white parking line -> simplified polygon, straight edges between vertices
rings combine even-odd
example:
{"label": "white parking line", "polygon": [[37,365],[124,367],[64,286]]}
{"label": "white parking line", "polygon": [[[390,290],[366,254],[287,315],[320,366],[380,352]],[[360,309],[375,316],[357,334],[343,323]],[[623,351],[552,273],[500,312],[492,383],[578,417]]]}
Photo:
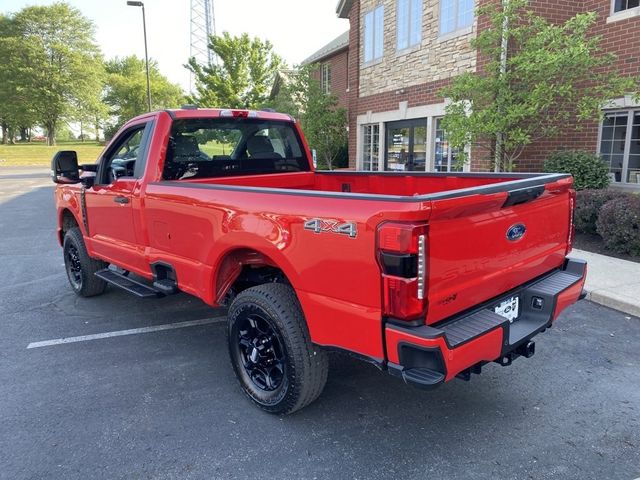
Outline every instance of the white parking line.
{"label": "white parking line", "polygon": [[225,322],[227,317],[216,317],[211,318],[168,324],[139,328],[79,336],[69,337],[49,340],[30,343],[26,348],[29,349],[79,342],[95,340],[114,337],[147,333],[175,329]]}

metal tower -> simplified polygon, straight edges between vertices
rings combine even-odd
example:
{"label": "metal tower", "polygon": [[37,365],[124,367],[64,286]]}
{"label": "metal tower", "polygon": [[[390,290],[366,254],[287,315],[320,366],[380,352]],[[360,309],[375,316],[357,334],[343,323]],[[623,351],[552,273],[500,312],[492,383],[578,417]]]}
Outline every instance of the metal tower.
{"label": "metal tower", "polygon": [[[216,34],[214,13],[213,6],[213,0],[190,0],[190,56],[195,58],[199,64],[210,66],[214,64],[215,60],[213,52],[208,49],[209,37]],[[195,82],[193,74],[191,74],[190,83],[190,88],[193,93],[195,86]]]}

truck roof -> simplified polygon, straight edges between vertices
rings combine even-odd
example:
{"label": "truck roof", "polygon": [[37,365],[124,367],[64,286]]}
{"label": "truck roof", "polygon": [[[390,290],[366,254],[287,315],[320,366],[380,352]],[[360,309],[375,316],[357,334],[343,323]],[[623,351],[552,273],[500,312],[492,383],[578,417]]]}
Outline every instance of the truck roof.
{"label": "truck roof", "polygon": [[221,117],[238,118],[255,118],[269,120],[286,121],[291,122],[296,120],[291,115],[268,110],[260,110],[212,108],[194,108],[169,109],[165,110],[173,118],[217,118]]}

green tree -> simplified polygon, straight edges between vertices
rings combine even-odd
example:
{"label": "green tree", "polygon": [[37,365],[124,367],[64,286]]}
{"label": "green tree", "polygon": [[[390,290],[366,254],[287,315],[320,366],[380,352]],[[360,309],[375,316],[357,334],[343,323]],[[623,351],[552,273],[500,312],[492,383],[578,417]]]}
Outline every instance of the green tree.
{"label": "green tree", "polygon": [[55,144],[56,129],[61,119],[72,119],[78,105],[89,104],[101,89],[102,62],[99,50],[94,40],[93,25],[79,10],[64,3],[55,3],[48,6],[37,6],[27,7],[11,16],[11,33],[3,38],[1,50],[11,52],[8,57],[3,55],[3,60],[8,59],[10,73],[16,78],[10,87],[20,98],[22,107],[27,112],[32,112],[37,120],[47,131],[48,145]]}
{"label": "green tree", "polygon": [[217,64],[211,66],[198,64],[195,58],[190,58],[186,66],[195,77],[195,84],[196,92],[189,100],[202,106],[256,109],[267,102],[276,73],[283,64],[281,57],[274,53],[272,45],[269,41],[263,41],[257,38],[251,38],[245,33],[238,37],[232,37],[227,31],[220,36],[211,36],[208,47],[219,60]]}
{"label": "green tree", "polygon": [[476,73],[465,73],[455,78],[450,86],[442,90],[441,95],[450,100],[442,124],[453,147],[475,146],[490,154],[498,169],[512,170],[525,147],[540,139],[556,137],[572,124],[577,130],[583,121],[601,118],[603,106],[613,99],[638,90],[638,79],[620,76],[611,68],[615,60],[614,56],[603,52],[600,37],[592,35],[590,30],[596,20],[596,14],[592,12],[579,14],[560,24],[552,24],[532,11],[527,0],[507,0],[502,8],[494,2],[478,9],[478,16],[486,16],[490,26],[480,32],[472,44],[488,62]]}
{"label": "green tree", "polygon": [[1,60],[0,65],[0,125],[2,129],[3,144],[12,142],[18,128],[23,132],[36,123],[37,119],[25,85],[25,78],[15,74],[21,70],[22,51],[15,49],[20,46],[19,38],[16,37],[15,25],[11,17],[0,15],[0,56]]}
{"label": "green tree", "polygon": [[333,169],[340,156],[346,153],[348,142],[348,122],[346,110],[338,106],[338,98],[332,93],[327,94],[323,92],[320,83],[314,76],[317,66],[312,65],[300,67],[295,73],[288,71],[287,80],[283,82],[276,97],[266,104],[280,112],[288,113],[299,119],[306,138],[311,148],[316,150],[319,167]]}
{"label": "green tree", "polygon": [[[131,118],[146,112],[148,108],[147,99],[145,61],[134,56],[128,56],[123,58],[115,58],[105,62],[106,78],[105,84],[104,101],[111,109],[110,113],[117,118],[116,125],[121,125]],[[180,86],[172,83],[160,73],[157,63],[151,59],[149,66],[152,108],[156,109],[173,108],[179,107],[184,101],[184,94]]]}

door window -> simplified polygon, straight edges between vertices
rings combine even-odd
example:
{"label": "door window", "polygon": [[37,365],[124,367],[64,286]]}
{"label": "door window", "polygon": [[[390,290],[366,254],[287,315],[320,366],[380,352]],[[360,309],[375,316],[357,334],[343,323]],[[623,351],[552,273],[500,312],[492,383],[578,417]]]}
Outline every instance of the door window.
{"label": "door window", "polygon": [[144,172],[144,168],[146,163],[146,149],[151,127],[151,123],[147,123],[136,126],[125,132],[121,136],[109,150],[103,158],[101,165],[100,179],[102,184],[111,184],[118,178],[124,177],[135,178],[140,178]]}
{"label": "door window", "polygon": [[427,119],[419,119],[416,120],[388,123],[386,128],[387,134],[387,141],[386,162],[385,169],[389,171],[426,171]]}

